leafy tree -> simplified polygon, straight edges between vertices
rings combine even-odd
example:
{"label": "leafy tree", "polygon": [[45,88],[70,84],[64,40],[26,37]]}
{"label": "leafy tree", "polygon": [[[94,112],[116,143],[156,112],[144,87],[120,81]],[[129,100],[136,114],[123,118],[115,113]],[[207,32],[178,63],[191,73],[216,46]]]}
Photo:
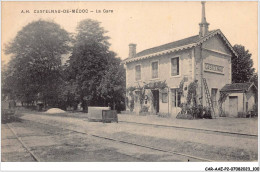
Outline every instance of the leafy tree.
{"label": "leafy tree", "polygon": [[[71,94],[76,95],[77,99],[74,100],[82,103],[83,110],[87,110],[86,109],[88,105],[101,106],[107,105],[111,101],[116,99],[111,95],[121,94],[121,89],[122,79],[118,76],[115,78],[121,80],[113,82],[110,80],[114,74],[118,75],[121,70],[119,67],[120,63],[120,59],[115,58],[115,53],[109,51],[109,37],[105,36],[106,32],[104,28],[100,26],[100,22],[91,19],[87,19],[80,22],[77,27],[77,32],[71,57],[68,61],[68,66],[67,70],[69,74],[68,80],[67,81],[75,84],[76,88],[74,90]],[[112,89],[112,87],[116,87]]]}
{"label": "leafy tree", "polygon": [[259,87],[258,86],[258,73],[254,73],[252,77],[250,78],[250,82],[254,82],[255,86]]}
{"label": "leafy tree", "polygon": [[2,95],[1,93],[2,100],[5,100],[7,97],[8,96],[10,97],[11,96],[11,92],[10,87],[9,89],[6,82],[3,82],[7,80],[6,78],[8,77],[8,67],[6,63],[1,58],[1,69],[2,77],[1,76],[2,83],[1,81]]}
{"label": "leafy tree", "polygon": [[59,99],[64,106],[64,109],[67,109],[69,107],[74,109],[75,111],[77,108],[77,106],[79,102],[79,95],[75,93],[77,93],[77,86],[76,82],[73,82],[73,80],[68,80],[69,74],[68,66],[65,64],[62,71],[63,82],[60,86],[58,90],[59,90]]}
{"label": "leafy tree", "polygon": [[38,99],[49,105],[57,104],[57,90],[58,86],[61,82],[60,70],[61,68],[61,56],[69,52],[69,46],[70,38],[69,34],[56,23],[48,21],[39,20],[30,23],[21,29],[13,40],[6,46],[5,53],[12,55],[12,58],[8,65],[8,67],[4,81],[5,88],[9,89],[16,98],[28,103],[36,101]]}
{"label": "leafy tree", "polygon": [[255,70],[253,67],[253,62],[251,58],[252,54],[248,52],[250,51],[248,50],[246,50],[244,46],[240,45],[234,45],[234,47],[233,48],[238,55],[238,57],[233,56],[232,59],[232,82],[235,83],[241,83],[248,82],[253,75],[253,74]]}
{"label": "leafy tree", "polygon": [[101,80],[100,84],[98,88],[99,95],[105,100],[105,104],[109,103],[112,107],[114,109],[120,110],[124,109],[125,93],[125,71],[122,65],[120,65],[121,60],[119,58],[115,58],[113,56],[109,58],[108,65],[106,71]]}

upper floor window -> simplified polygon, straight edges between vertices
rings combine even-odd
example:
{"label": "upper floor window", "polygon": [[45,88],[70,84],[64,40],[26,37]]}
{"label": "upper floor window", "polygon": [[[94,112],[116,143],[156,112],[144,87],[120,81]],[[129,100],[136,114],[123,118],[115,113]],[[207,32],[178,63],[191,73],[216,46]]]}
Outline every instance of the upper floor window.
{"label": "upper floor window", "polygon": [[172,58],[171,61],[171,76],[178,76],[179,74],[179,57],[174,57],[176,58]]}
{"label": "upper floor window", "polygon": [[136,81],[141,80],[141,65],[137,65],[136,67],[135,65],[135,79]]}
{"label": "upper floor window", "polygon": [[153,78],[158,78],[158,61],[154,62],[152,62],[152,78],[155,79]]}

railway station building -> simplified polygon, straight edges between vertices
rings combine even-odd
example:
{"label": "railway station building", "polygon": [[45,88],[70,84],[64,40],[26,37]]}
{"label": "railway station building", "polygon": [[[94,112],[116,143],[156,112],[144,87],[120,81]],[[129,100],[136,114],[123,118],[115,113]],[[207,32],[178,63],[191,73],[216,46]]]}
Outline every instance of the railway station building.
{"label": "railway station building", "polygon": [[[202,2],[202,19],[199,25],[199,31],[198,35],[193,36],[138,52],[136,52],[136,44],[129,44],[129,57],[123,61],[126,71],[126,110],[136,112],[134,113],[146,112],[151,114],[166,113],[175,116],[181,111],[180,105],[187,102],[188,90],[191,83],[195,83],[196,87],[196,101],[203,106],[210,106],[214,109],[215,116],[220,116],[223,112],[232,116],[238,116],[230,113],[237,113],[241,110],[241,106],[247,104],[248,110],[256,103],[255,98],[245,99],[246,95],[241,95],[241,90],[236,94],[237,90],[228,90],[229,86],[232,85],[232,75],[231,60],[232,56],[237,56],[230,43],[220,29],[209,31],[209,24],[206,20],[205,11],[205,2]],[[255,86],[251,86],[242,91],[245,94],[255,97]],[[230,92],[234,95],[229,96]],[[244,111],[247,109],[244,106]],[[211,105],[209,105],[209,98]],[[231,106],[236,108],[230,108]],[[236,112],[234,109],[238,109]],[[223,104],[224,108],[221,107]]]}

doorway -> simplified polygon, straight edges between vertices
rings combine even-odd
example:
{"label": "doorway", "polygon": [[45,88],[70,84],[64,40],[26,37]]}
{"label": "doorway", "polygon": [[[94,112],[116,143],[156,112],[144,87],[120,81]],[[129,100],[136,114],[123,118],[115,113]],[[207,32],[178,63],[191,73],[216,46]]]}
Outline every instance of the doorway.
{"label": "doorway", "polygon": [[237,117],[238,115],[238,97],[236,96],[230,96],[229,99],[229,116],[232,117]]}
{"label": "doorway", "polygon": [[159,111],[159,90],[152,90],[153,98],[153,105],[156,112],[157,114]]}

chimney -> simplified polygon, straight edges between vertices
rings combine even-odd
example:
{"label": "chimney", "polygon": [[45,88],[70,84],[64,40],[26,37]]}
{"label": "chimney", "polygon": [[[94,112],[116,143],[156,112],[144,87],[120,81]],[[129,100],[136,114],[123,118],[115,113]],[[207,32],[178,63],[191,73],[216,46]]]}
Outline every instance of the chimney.
{"label": "chimney", "polygon": [[202,17],[200,25],[199,23],[200,29],[200,34],[199,32],[200,37],[204,37],[208,32],[208,28],[209,22],[208,24],[206,20],[205,9],[205,2],[203,1],[201,2],[202,6]]}
{"label": "chimney", "polygon": [[136,44],[131,43],[130,45],[129,43],[129,58],[131,58],[135,57],[136,53]]}

